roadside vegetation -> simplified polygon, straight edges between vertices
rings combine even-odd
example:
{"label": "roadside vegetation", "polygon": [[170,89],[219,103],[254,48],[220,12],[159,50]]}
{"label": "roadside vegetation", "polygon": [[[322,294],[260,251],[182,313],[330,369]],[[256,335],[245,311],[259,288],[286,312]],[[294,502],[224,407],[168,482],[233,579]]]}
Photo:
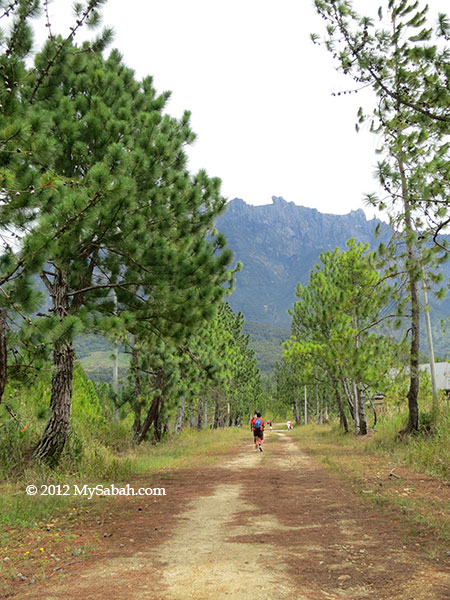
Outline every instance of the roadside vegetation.
{"label": "roadside vegetation", "polygon": [[[430,558],[447,557],[450,545],[450,408],[446,399],[438,430],[431,436],[428,430],[429,423],[425,423],[416,435],[399,440],[398,433],[409,417],[405,409],[390,405],[383,407],[375,430],[370,429],[367,436],[357,436],[346,434],[336,421],[330,424],[297,426],[292,433],[303,449],[337,473],[365,501],[381,507],[391,518],[394,526],[398,518],[405,518],[410,525],[411,540],[404,543],[416,543],[421,531],[433,532],[436,537],[435,548],[430,550]],[[431,408],[431,396],[423,404]]]}

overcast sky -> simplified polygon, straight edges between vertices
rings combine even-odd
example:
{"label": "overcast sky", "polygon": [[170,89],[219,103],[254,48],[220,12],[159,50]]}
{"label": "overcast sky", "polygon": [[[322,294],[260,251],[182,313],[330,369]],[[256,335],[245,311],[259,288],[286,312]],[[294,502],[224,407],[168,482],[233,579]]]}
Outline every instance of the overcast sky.
{"label": "overcast sky", "polygon": [[[370,90],[334,98],[331,93],[354,88],[352,80],[336,73],[332,59],[324,48],[311,44],[309,33],[322,31],[322,21],[316,14],[311,0],[127,0],[109,0],[103,10],[103,24],[115,28],[114,46],[120,50],[127,64],[140,78],[152,74],[157,91],[172,90],[172,97],[167,111],[177,117],[186,109],[192,112],[192,127],[198,137],[189,152],[191,171],[204,167],[210,175],[221,177],[223,194],[229,198],[239,197],[251,204],[269,204],[272,196],[283,196],[286,200],[321,211],[342,214],[362,207],[370,218],[375,213],[363,205],[364,194],[378,190],[374,176],[376,137],[367,132],[355,133],[356,112],[359,106],[371,107]],[[54,0],[50,8],[55,31],[64,32],[70,21],[72,1]],[[430,0],[431,12],[444,11],[448,0]],[[355,0],[355,6],[363,11],[374,0]]]}

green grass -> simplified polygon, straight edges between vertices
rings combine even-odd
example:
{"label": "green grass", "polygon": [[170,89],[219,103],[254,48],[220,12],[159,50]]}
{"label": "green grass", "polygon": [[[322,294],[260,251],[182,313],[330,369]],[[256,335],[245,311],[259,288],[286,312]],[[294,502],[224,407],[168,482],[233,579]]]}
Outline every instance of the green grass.
{"label": "green grass", "polygon": [[173,438],[167,443],[152,447],[151,452],[144,448],[133,455],[131,462],[133,474],[152,472],[159,472],[163,470],[175,470],[189,468],[203,464],[211,464],[215,462],[239,442],[247,440],[249,435],[247,430],[238,428],[229,428],[221,430],[205,430],[200,432],[188,429],[184,430],[178,438]]}
{"label": "green grass", "polygon": [[146,474],[146,480],[158,484],[158,478],[161,474],[178,470],[192,468],[207,464],[212,464],[238,443],[248,438],[248,431],[233,428],[224,430],[183,431],[179,437],[174,437],[159,445],[147,443],[137,447],[131,447],[119,455],[99,444],[88,448],[79,471],[69,472],[64,463],[56,470],[38,464],[25,470],[19,479],[6,482],[0,487],[0,524],[9,526],[34,527],[61,513],[88,505],[90,501],[87,496],[60,495],[44,496],[40,495],[30,496],[25,493],[26,485],[36,485],[40,491],[42,485],[68,485],[89,486],[129,483],[133,479]]}
{"label": "green grass", "polygon": [[248,436],[248,432],[237,429],[192,431],[184,430],[180,436],[170,436],[157,445],[148,442],[136,446],[133,440],[133,415],[124,413],[116,426],[112,421],[112,406],[107,389],[99,394],[78,365],[75,370],[69,438],[57,467],[53,469],[28,459],[41,436],[49,416],[49,404],[51,387],[50,374],[38,380],[32,388],[8,385],[5,395],[8,403],[17,415],[18,419],[12,419],[4,405],[0,404],[0,526],[32,527],[58,513],[70,511],[74,506],[83,506],[90,501],[85,496],[28,496],[25,491],[27,485],[36,485],[40,490],[42,485],[87,485],[128,483],[131,479],[144,475],[153,480],[162,472],[213,463],[232,446]]}
{"label": "green grass", "polygon": [[448,482],[450,463],[449,457],[450,437],[444,433],[448,425],[444,417],[435,435],[420,434],[413,436],[399,438],[397,434],[405,424],[405,414],[396,413],[389,415],[385,415],[380,422],[378,431],[366,438],[356,437],[352,434],[345,434],[336,426],[325,426],[309,425],[295,428],[292,434],[309,453],[341,476],[364,501],[368,501],[377,505],[385,511],[393,511],[403,516],[414,531],[418,527],[426,532],[435,534],[436,548],[429,550],[435,557],[439,554],[437,547],[441,547],[440,553],[448,551],[450,539],[450,519],[448,501],[443,497],[430,498],[427,494],[421,494],[420,485],[411,493],[404,493],[408,486],[408,480],[389,478],[389,474],[393,467],[406,465],[419,473],[427,474],[441,481]]}
{"label": "green grass", "polygon": [[393,410],[380,416],[376,431],[365,437],[356,437],[352,434],[346,434],[336,425],[319,427],[312,425],[296,427],[293,436],[301,439],[314,441],[316,449],[327,443],[338,442],[344,448],[351,449],[379,456],[383,456],[398,464],[405,464],[416,470],[437,478],[446,482],[450,482],[450,409],[442,410],[437,429],[433,435],[423,431],[415,435],[399,437],[399,433],[405,426],[407,422],[407,412]]}

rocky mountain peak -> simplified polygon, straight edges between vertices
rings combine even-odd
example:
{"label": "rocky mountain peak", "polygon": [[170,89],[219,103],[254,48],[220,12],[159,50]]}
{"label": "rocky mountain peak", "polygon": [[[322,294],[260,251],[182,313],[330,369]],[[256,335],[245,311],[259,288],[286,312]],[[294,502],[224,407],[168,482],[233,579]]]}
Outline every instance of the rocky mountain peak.
{"label": "rocky mountain peak", "polygon": [[[336,247],[345,248],[346,241],[351,237],[374,248],[379,244],[374,235],[375,226],[381,221],[374,219],[368,221],[363,210],[359,209],[344,215],[324,214],[313,208],[303,207],[287,201],[282,196],[272,196],[272,204],[253,206],[238,198],[231,200],[226,211],[217,221],[217,228],[226,235],[230,247],[234,251],[236,260],[243,261],[244,268],[237,278],[236,287],[229,301],[234,309],[242,311],[248,320],[287,325],[290,320],[287,311],[295,301],[295,290],[298,282],[307,283],[310,271],[318,261],[321,253]],[[389,236],[389,227],[381,222],[382,238]]]}

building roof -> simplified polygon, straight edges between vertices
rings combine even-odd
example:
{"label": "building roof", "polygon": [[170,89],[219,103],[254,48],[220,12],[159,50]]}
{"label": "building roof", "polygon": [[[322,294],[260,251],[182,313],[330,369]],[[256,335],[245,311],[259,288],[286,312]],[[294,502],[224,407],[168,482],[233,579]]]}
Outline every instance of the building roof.
{"label": "building roof", "polygon": [[[446,390],[450,390],[450,362],[440,362],[435,364],[435,369],[437,384],[438,389]],[[430,364],[421,364],[419,368],[430,373]]]}

